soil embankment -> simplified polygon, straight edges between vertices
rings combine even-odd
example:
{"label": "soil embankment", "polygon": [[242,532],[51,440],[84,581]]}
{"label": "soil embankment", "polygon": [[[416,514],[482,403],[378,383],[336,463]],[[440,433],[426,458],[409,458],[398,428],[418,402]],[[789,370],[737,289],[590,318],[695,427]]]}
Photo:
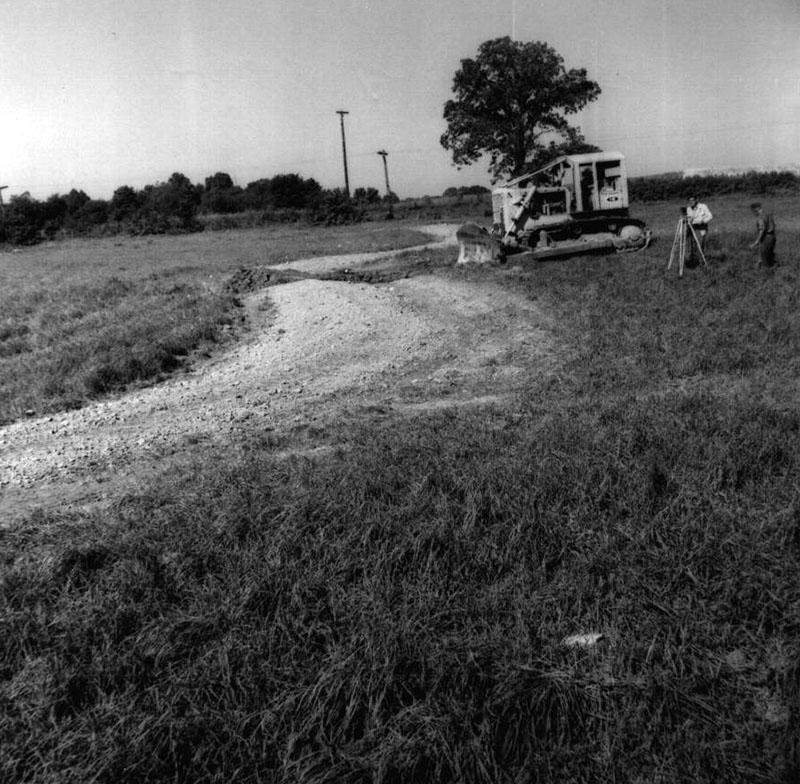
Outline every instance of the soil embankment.
{"label": "soil embankment", "polygon": [[[0,430],[0,525],[12,524],[37,508],[75,512],[137,488],[147,478],[187,459],[198,449],[213,449],[221,456],[255,433],[290,433],[324,426],[345,411],[382,411],[489,402],[512,392],[523,367],[535,354],[544,370],[555,365],[555,353],[547,316],[533,303],[510,293],[500,285],[471,283],[445,275],[417,274],[394,280],[389,272],[376,272],[375,261],[388,255],[373,253],[315,258],[243,273],[237,284],[244,290],[249,329],[243,340],[231,350],[161,384],[58,415],[16,423]],[[454,227],[441,225],[422,228],[438,238],[438,245],[454,243]]]}

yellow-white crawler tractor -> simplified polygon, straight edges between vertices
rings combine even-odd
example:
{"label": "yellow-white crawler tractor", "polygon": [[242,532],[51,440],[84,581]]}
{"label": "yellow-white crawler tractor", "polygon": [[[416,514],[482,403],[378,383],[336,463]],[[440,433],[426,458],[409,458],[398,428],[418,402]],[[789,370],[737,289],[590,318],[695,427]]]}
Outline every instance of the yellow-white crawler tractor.
{"label": "yellow-white crawler tractor", "polygon": [[466,223],[458,229],[459,263],[541,260],[605,249],[621,252],[641,250],[649,244],[651,233],[642,221],[629,217],[628,187],[624,156],[612,151],[561,156],[537,171],[512,180],[493,190],[493,228],[490,232],[473,223]]}

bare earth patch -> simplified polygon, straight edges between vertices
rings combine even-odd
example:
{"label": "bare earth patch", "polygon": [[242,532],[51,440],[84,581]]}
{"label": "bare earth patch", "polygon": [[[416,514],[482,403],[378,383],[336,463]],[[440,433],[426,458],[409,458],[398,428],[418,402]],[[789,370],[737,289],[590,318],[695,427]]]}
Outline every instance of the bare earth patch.
{"label": "bare earth patch", "polygon": [[[557,356],[548,317],[538,306],[494,284],[469,282],[431,273],[377,285],[307,278],[260,290],[246,297],[250,329],[244,340],[228,352],[162,384],[59,415],[17,423],[0,429],[0,526],[12,524],[37,508],[70,513],[110,501],[201,449],[213,449],[222,460],[253,434],[290,434],[321,428],[336,418],[365,412],[408,411],[439,406],[492,403],[513,392],[522,373],[529,373],[532,360],[544,376],[556,368]],[[281,268],[314,275],[345,268],[352,270],[386,256],[386,252],[315,258],[287,264]],[[454,226],[437,225],[422,229],[440,237],[440,244],[454,244]]]}

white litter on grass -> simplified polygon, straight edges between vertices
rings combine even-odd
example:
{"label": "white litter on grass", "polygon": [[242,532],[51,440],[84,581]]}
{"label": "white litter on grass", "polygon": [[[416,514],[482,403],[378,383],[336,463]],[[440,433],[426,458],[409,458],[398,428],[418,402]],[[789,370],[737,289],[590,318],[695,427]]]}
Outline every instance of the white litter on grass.
{"label": "white litter on grass", "polygon": [[562,645],[569,647],[588,647],[596,644],[603,639],[603,634],[593,632],[591,633],[577,634],[566,637],[562,642]]}

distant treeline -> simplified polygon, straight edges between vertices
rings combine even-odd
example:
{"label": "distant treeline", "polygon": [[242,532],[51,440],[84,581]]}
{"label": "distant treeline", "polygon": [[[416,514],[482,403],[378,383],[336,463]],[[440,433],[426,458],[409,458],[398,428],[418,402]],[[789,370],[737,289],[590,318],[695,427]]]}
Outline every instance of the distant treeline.
{"label": "distant treeline", "polygon": [[[387,217],[392,215],[392,206],[399,201],[395,193],[381,196],[376,188],[356,188],[349,200],[342,189],[325,190],[313,179],[294,174],[281,174],[249,183],[246,187],[236,186],[228,173],[217,173],[194,185],[184,174],[174,173],[169,179],[137,190],[127,185],[117,188],[110,200],[92,199],[81,190],[71,190],[67,195],[55,194],[42,202],[25,193],[13,196],[0,214],[0,241],[22,246],[67,236],[100,236],[124,233],[136,235],[191,232],[211,228],[263,225],[270,222],[304,221],[329,225],[356,222],[385,205]],[[735,176],[717,175],[683,177],[678,173],[629,179],[629,194],[631,201],[645,202],[684,199],[693,194],[702,197],[732,194],[767,196],[800,191],[800,178],[791,171],[751,172]],[[480,199],[491,190],[480,185],[447,188],[441,197],[456,204],[469,196]],[[435,206],[431,197],[423,197],[427,206]],[[415,203],[409,210],[420,207]]]}
{"label": "distant treeline", "polygon": [[446,198],[460,197],[467,195],[479,195],[491,193],[490,189],[484,186],[478,185],[472,185],[474,186],[450,187],[443,192],[442,196]]}
{"label": "distant treeline", "polygon": [[28,193],[12,196],[0,217],[0,241],[22,246],[66,236],[100,236],[124,233],[137,235],[193,232],[215,223],[213,217],[251,212],[258,215],[258,222],[307,220],[311,222],[331,224],[360,221],[368,206],[394,203],[398,199],[393,193],[382,197],[375,188],[357,188],[349,200],[341,189],[325,190],[314,179],[306,179],[296,174],[281,174],[252,182],[243,188],[236,185],[227,173],[218,173],[205,179],[204,184],[194,184],[182,173],[174,173],[169,179],[137,190],[127,185],[117,189],[110,200],[92,199],[82,191],[73,189],[67,195],[55,194],[44,201],[35,200]]}
{"label": "distant treeline", "polygon": [[738,175],[712,175],[683,177],[679,174],[634,178],[629,179],[629,197],[633,202],[664,201],[678,199],[685,199],[692,195],[704,197],[734,194],[765,196],[797,192],[800,188],[800,179],[794,173],[787,171],[749,172]]}

